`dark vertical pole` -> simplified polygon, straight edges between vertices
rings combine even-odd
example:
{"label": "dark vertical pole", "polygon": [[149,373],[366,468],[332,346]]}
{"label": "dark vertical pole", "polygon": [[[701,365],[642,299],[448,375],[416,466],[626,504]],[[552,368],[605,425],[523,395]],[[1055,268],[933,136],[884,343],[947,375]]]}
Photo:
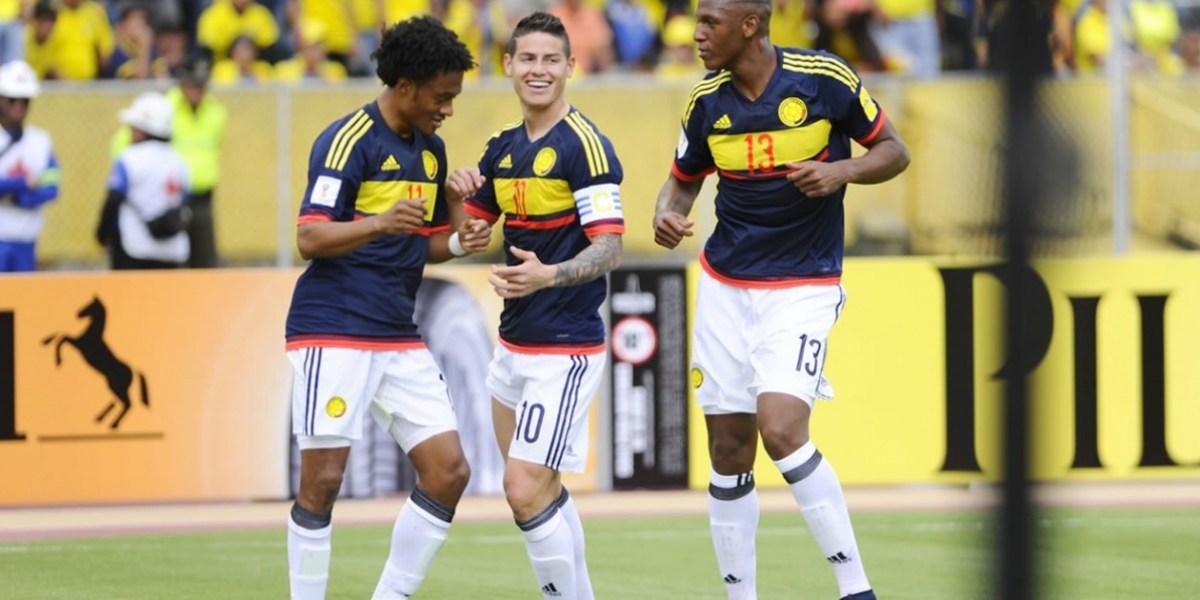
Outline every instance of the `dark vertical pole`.
{"label": "dark vertical pole", "polygon": [[1003,498],[998,519],[1000,547],[996,588],[999,600],[1033,600],[1035,596],[1033,567],[1035,563],[1034,522],[1030,496],[1030,439],[1027,375],[1032,366],[1021,356],[1029,341],[1029,278],[1020,276],[1029,266],[1036,208],[1041,206],[1039,195],[1044,181],[1041,174],[1043,144],[1042,127],[1036,93],[1040,57],[1044,57],[1048,33],[1043,26],[1039,34],[1039,0],[1009,0],[1001,39],[1006,85],[1006,124],[1003,187],[1004,242],[1006,278],[1009,286],[1006,303],[1004,334],[1008,365],[1002,427],[1004,473]]}

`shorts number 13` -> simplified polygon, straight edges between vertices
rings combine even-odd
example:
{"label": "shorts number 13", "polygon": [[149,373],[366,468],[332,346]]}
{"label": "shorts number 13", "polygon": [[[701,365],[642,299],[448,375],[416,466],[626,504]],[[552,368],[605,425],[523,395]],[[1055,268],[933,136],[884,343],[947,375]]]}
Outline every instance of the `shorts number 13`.
{"label": "shorts number 13", "polygon": [[[808,334],[800,335],[800,349],[796,367],[796,371],[803,371],[811,376],[816,376],[818,372],[818,366],[822,342],[816,339],[810,339]],[[811,347],[811,355],[806,354]]]}

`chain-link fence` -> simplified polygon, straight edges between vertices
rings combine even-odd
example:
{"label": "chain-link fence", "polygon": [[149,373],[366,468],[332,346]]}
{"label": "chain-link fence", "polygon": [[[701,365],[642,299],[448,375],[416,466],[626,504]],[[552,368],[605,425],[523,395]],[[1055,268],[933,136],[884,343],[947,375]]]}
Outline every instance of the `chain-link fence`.
{"label": "chain-link fence", "polygon": [[[919,83],[887,78],[866,78],[866,83],[910,146],[915,161],[902,177],[882,185],[853,187],[847,197],[847,244],[852,254],[993,255],[997,246],[997,162],[1001,148],[998,84],[980,77],[949,78]],[[1200,184],[1200,111],[1192,100],[1200,95],[1200,79],[1134,79],[1131,107],[1131,165],[1113,165],[1112,131],[1106,82],[1102,78],[1056,81],[1042,91],[1053,125],[1079,148],[1080,185],[1070,190],[1072,213],[1050,216],[1046,253],[1058,256],[1105,253],[1112,249],[1112,168],[1132,169],[1133,251],[1200,245],[1200,204],[1193,197]],[[312,89],[280,88],[217,90],[213,93],[229,111],[215,203],[218,249],[225,265],[266,265],[298,260],[294,252],[294,219],[304,185],[311,142],[327,124],[375,97],[377,86],[349,83],[345,87]],[[118,125],[115,115],[140,89],[124,87],[52,87],[34,103],[30,122],[51,132],[63,171],[62,196],[49,207],[38,255],[45,268],[96,268],[105,263],[93,236],[112,159],[109,145]],[[668,173],[689,84],[665,84],[652,79],[589,80],[572,85],[567,96],[613,140],[625,169],[626,250],[630,258],[653,258],[664,252],[652,243],[651,223],[657,190]],[[519,117],[519,106],[506,82],[470,83],[443,130],[451,168],[473,164],[491,133]],[[684,251],[694,253],[715,222],[711,205],[715,183],[710,181],[694,212],[700,235],[685,241]]]}

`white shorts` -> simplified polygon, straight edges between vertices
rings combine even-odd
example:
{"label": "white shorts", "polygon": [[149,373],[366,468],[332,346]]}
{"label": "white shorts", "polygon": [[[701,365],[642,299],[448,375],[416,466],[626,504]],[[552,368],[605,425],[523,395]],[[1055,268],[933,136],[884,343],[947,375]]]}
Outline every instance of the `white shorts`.
{"label": "white shorts", "polygon": [[516,411],[517,423],[508,456],[528,462],[543,465],[560,472],[584,472],[587,463],[589,444],[587,417],[594,397],[599,389],[607,357],[606,353],[573,355],[515,353],[503,345],[497,345],[490,365],[487,386],[497,401]]}
{"label": "white shorts", "polygon": [[785,288],[751,289],[736,287],[720,282],[703,270],[700,276],[693,333],[693,353],[691,381],[704,414],[757,413],[757,396],[763,393],[774,392],[795,396],[812,405],[816,398],[833,399],[833,388],[823,376],[827,339],[845,303],[845,294],[841,285],[805,285]]}
{"label": "white shorts", "polygon": [[392,436],[406,453],[423,441],[439,433],[457,430],[457,422],[440,369],[427,349],[374,351],[338,348],[301,348],[286,352],[294,372],[292,402],[293,432],[297,437],[300,449],[345,447],[362,436],[364,413],[369,411],[374,420]]}

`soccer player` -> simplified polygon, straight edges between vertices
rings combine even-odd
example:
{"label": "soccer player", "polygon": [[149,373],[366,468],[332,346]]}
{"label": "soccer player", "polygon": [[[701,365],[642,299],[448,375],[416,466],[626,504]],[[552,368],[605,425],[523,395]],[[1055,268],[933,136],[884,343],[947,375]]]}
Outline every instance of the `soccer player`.
{"label": "soccer player", "polygon": [[509,125],[489,139],[477,169],[458,169],[447,184],[452,197],[470,196],[465,211],[493,223],[503,215],[507,266],[495,266],[490,281],[505,303],[499,331],[500,341],[489,367],[488,386],[493,395],[493,421],[498,443],[506,461],[504,486],[508,502],[522,534],[538,585],[547,600],[592,600],[593,594],[585,561],[583,528],[559,473],[584,471],[588,447],[587,411],[600,384],[606,358],[605,327],[598,311],[608,291],[604,275],[620,264],[624,226],[619,191],[623,171],[610,141],[562,96],[574,65],[568,37],[559,18],[539,11],[521,20],[515,27],[503,62],[522,106],[523,120]]}
{"label": "soccer player", "polygon": [[[699,0],[694,36],[702,60],[711,73],[694,87],[683,114],[682,131],[671,172],[659,194],[654,222],[656,243],[674,249],[684,236],[694,235],[688,215],[706,176],[716,171],[720,181],[715,202],[718,222],[700,257],[702,268],[693,333],[692,383],[706,418],[711,466],[709,509],[711,530],[720,571],[730,600],[756,599],[755,535],[759,516],[753,473],[758,437],[786,480],[820,549],[832,566],[842,599],[875,600],[865,573],[838,478],[809,438],[809,423],[815,399],[834,396],[822,373],[827,351],[826,340],[846,301],[840,282],[843,250],[843,200],[847,183],[876,184],[897,176],[909,164],[908,150],[852,69],[844,61],[825,53],[775,47],[769,40],[770,0]],[[851,158],[851,138],[868,149],[862,157]]]}
{"label": "soccer player", "polygon": [[412,316],[424,265],[486,249],[490,232],[486,222],[464,216],[461,204],[447,203],[445,193],[446,159],[443,141],[433,133],[452,112],[453,102],[462,90],[463,73],[475,67],[472,56],[456,36],[431,17],[404,20],[385,31],[376,53],[377,74],[386,86],[375,100],[329,126],[317,139],[311,152],[307,187],[300,214],[297,238],[300,255],[312,261],[297,282],[287,320],[287,355],[294,369],[293,427],[301,453],[300,485],[288,526],[289,573],[293,600],[324,599],[331,551],[331,512],[342,482],[351,440],[360,437],[366,412],[395,439],[414,464],[420,481],[396,519],[389,555],[373,598],[379,600],[405,599],[416,593],[435,554],[443,543],[470,473],[456,430],[456,421],[439,368],[422,342]]}

